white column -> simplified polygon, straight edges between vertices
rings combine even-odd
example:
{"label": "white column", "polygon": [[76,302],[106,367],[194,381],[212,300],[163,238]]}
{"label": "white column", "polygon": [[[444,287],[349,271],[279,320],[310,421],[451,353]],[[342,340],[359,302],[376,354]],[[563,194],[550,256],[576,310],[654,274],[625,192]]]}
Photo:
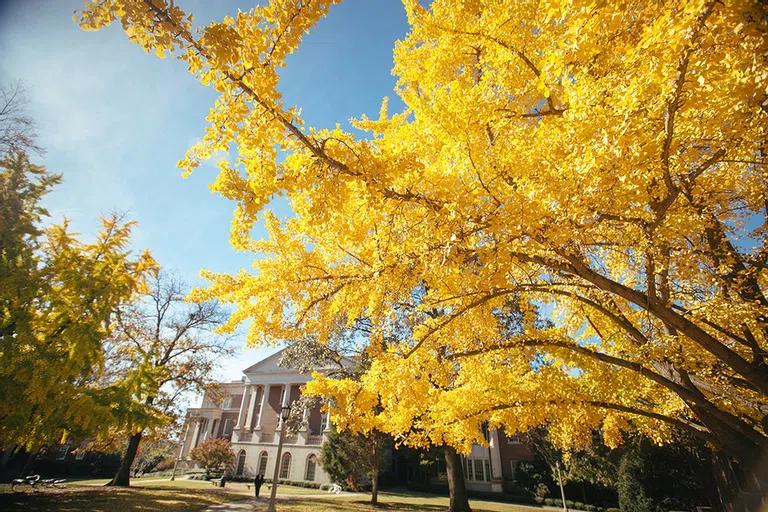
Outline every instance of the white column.
{"label": "white column", "polygon": [[499,440],[499,434],[497,429],[490,429],[490,450],[492,478],[491,480],[492,492],[502,492],[502,467]]}
{"label": "white column", "polygon": [[251,391],[250,400],[246,422],[244,426],[247,431],[252,431],[253,414],[254,416],[257,394],[257,390],[256,386],[251,386]]}
{"label": "white column", "polygon": [[211,423],[210,432],[208,437],[210,438],[214,438],[215,436],[215,431],[218,425],[217,423],[218,419],[211,419]]}
{"label": "white column", "polygon": [[328,412],[321,412],[322,415],[321,420],[321,429],[322,443],[325,443],[327,441],[330,430],[330,416]]}
{"label": "white column", "polygon": [[329,412],[325,412],[321,414],[323,414],[325,418],[325,426],[322,431],[325,432],[331,431],[330,430],[330,417]]}
{"label": "white column", "polygon": [[191,420],[188,420],[185,426],[184,431],[182,438],[182,449],[181,453],[180,458],[184,459],[191,448],[190,445],[191,434],[192,432],[191,425]]}
{"label": "white column", "polygon": [[257,422],[256,429],[261,429],[263,425],[263,421],[267,406],[268,397],[271,389],[271,385],[263,385],[262,388],[262,397]]}
{"label": "white column", "polygon": [[244,419],[245,421],[248,393],[250,387],[247,383],[244,387],[243,392],[240,409],[235,429],[240,429],[243,425]]}
{"label": "white column", "polygon": [[197,418],[196,423],[191,449],[194,449],[197,445],[199,438],[201,426],[201,422],[202,420],[201,418]]}
{"label": "white column", "polygon": [[299,430],[299,444],[303,445],[307,444],[310,433],[308,426],[309,409],[305,407],[302,413],[302,422],[301,426]]}

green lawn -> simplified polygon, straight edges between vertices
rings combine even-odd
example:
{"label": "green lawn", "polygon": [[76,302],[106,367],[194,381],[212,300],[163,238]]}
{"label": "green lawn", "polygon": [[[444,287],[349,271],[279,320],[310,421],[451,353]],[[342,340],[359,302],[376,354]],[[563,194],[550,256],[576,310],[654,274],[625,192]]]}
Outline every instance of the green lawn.
{"label": "green lawn", "polygon": [[[179,480],[173,482],[148,479],[142,482],[138,478],[132,487],[127,489],[103,487],[104,480],[91,480],[70,484],[64,489],[42,489],[36,493],[28,492],[11,495],[9,485],[0,485],[0,509],[10,512],[32,510],[46,512],[58,511],[67,512],[124,512],[136,510],[147,512],[165,512],[198,511],[215,504],[241,500],[251,495],[244,484],[229,484],[223,489],[214,487],[205,481]],[[356,495],[329,496],[319,490],[282,486],[278,486],[278,496],[282,496],[277,509],[282,512],[371,512],[385,510],[401,512],[433,511],[448,511],[448,498],[425,495],[381,492],[379,496],[380,507],[371,507],[368,496]],[[542,512],[541,508],[521,506],[476,500],[471,500],[474,512]],[[269,491],[263,487],[260,500],[254,502],[257,511],[266,510]],[[323,496],[319,497],[301,496],[310,492]],[[81,485],[86,481],[93,485]]]}
{"label": "green lawn", "polygon": [[[408,494],[379,492],[379,508],[371,507],[367,502],[363,503],[360,497],[343,497],[337,498],[344,502],[349,502],[358,506],[360,508],[352,508],[347,510],[377,510],[381,508],[406,511],[428,510],[441,511],[448,510],[449,498],[425,494]],[[470,500],[471,509],[476,512],[542,512],[542,508],[478,500]]]}
{"label": "green lawn", "polygon": [[[167,488],[190,489],[215,489],[209,481],[199,480],[187,480],[182,478],[171,481],[167,478],[153,478],[136,478],[131,480],[131,486],[138,488],[155,488],[162,487]],[[326,492],[318,489],[305,488],[286,485],[279,485],[278,490],[278,495],[293,495],[322,494]],[[248,489],[246,483],[232,482],[226,482],[225,491],[236,493],[240,493],[245,496],[249,496],[253,494],[253,488]],[[90,479],[86,480],[73,480],[72,484],[94,486],[104,486],[109,480],[107,479]],[[270,484],[262,485],[261,492],[262,496],[270,494]]]}
{"label": "green lawn", "polygon": [[[205,489],[214,488],[209,481],[193,480],[176,480],[172,482],[167,479],[135,479],[131,481],[131,486],[140,487],[153,488],[158,486],[167,487],[197,489]],[[283,484],[278,486],[278,495],[293,495],[322,494],[326,491],[321,491],[317,489],[298,487]],[[248,488],[247,483],[235,482],[227,482],[225,488],[230,492],[235,492],[242,493],[249,496],[253,494],[253,487]],[[268,495],[271,488],[270,483],[262,486],[260,492],[261,496]]]}
{"label": "green lawn", "polygon": [[87,511],[98,512],[125,512],[138,510],[145,512],[191,512],[200,510],[216,504],[245,499],[244,495],[227,491],[223,489],[137,488],[124,489],[118,488],[70,485],[63,489],[42,489],[38,492],[10,493],[10,485],[1,485],[0,490],[0,509],[9,512],[17,512],[33,510],[40,512],[83,512]]}
{"label": "green lawn", "polygon": [[[379,493],[379,507],[370,506],[369,499],[358,496],[341,496],[333,498],[306,498],[298,497],[282,500],[277,508],[281,512],[373,512],[385,510],[390,510],[400,512],[414,512],[425,511],[442,512],[448,510],[448,498],[425,496],[412,496],[400,494]],[[543,512],[540,508],[513,505],[475,500],[471,500],[470,503],[474,512]],[[256,510],[262,511],[266,509],[267,499],[262,499]]]}

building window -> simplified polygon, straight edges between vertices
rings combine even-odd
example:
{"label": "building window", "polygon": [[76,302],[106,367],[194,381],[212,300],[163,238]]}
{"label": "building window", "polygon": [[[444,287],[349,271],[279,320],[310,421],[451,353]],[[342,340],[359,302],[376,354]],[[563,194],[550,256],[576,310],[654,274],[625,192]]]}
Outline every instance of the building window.
{"label": "building window", "polygon": [[224,430],[223,434],[225,437],[229,437],[231,435],[232,431],[232,420],[230,419],[226,419],[224,423]]}
{"label": "building window", "polygon": [[85,455],[85,451],[83,449],[79,449],[76,454],[75,456],[75,460],[83,460]]}
{"label": "building window", "polygon": [[481,481],[484,480],[483,466],[483,460],[481,459],[475,459],[473,460],[474,464],[474,473],[477,481]]}
{"label": "building window", "polygon": [[268,453],[265,451],[263,451],[260,456],[259,460],[259,464],[258,473],[262,474],[262,475],[266,474],[267,469],[268,457]]}
{"label": "building window", "polygon": [[321,432],[327,430],[328,426],[328,414],[326,413],[321,413],[321,421],[320,428]]}
{"label": "building window", "polygon": [[510,474],[512,479],[514,480],[516,470],[519,461],[513,460],[510,461],[510,468],[511,472]]}
{"label": "building window", "polygon": [[487,459],[466,459],[465,469],[466,471],[465,477],[467,481],[486,482],[490,482],[491,478],[490,467],[490,461]]}
{"label": "building window", "polygon": [[315,476],[317,461],[316,456],[313,454],[307,458],[305,480],[310,481],[315,481]]}
{"label": "building window", "polygon": [[246,457],[246,452],[242,449],[239,454],[236,469],[236,476],[241,476],[243,473],[245,467]]}
{"label": "building window", "polygon": [[68,453],[70,446],[68,445],[64,445],[59,448],[59,452],[57,458],[57,460],[64,460],[66,457]]}
{"label": "building window", "polygon": [[232,404],[232,396],[230,395],[223,401],[222,405],[222,409],[230,409]]}
{"label": "building window", "polygon": [[521,444],[521,440],[520,436],[516,435],[515,435],[507,438],[508,442],[508,444]]}
{"label": "building window", "polygon": [[289,476],[290,472],[291,458],[291,453],[285,453],[282,458],[282,461],[279,474],[279,478],[282,479],[287,480]]}

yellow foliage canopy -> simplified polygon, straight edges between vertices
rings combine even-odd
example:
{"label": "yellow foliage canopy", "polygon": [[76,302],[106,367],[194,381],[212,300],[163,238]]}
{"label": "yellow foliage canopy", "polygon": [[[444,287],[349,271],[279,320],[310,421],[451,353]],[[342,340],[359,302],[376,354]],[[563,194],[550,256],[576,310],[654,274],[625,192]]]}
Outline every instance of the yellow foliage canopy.
{"label": "yellow foliage canopy", "polygon": [[[192,73],[219,92],[205,136],[179,164],[188,172],[219,149],[236,144],[239,157],[233,164],[224,163],[212,189],[236,202],[231,245],[265,255],[254,262],[255,273],[205,274],[212,284],[198,296],[221,299],[238,307],[227,328],[250,319],[249,343],[275,343],[309,333],[323,340],[332,325],[365,317],[374,325],[368,350],[373,365],[359,382],[316,379],[309,390],[335,398],[331,410],[338,424],[362,431],[376,428],[414,444],[446,442],[465,449],[478,439],[482,422],[516,431],[547,423],[554,438],[567,447],[587,442],[591,429],[601,427],[612,444],[630,424],[662,442],[676,429],[689,430],[744,461],[765,450],[768,407],[768,300],[764,293],[766,193],[765,154],[768,37],[765,12],[759,2],[696,0],[606,2],[551,0],[435,0],[427,10],[416,0],[403,0],[412,31],[395,48],[395,72],[406,111],[390,117],[385,100],[378,120],[363,118],[354,123],[373,135],[365,140],[339,129],[304,129],[297,109],[282,105],[276,70],[333,1],[278,0],[194,32],[187,14],[164,0],[102,0],[79,15],[82,27],[95,30],[118,18],[131,38],[149,50],[186,60]],[[499,315],[514,296],[522,305],[551,304],[556,326],[542,330],[529,320],[522,331],[511,335],[499,328]],[[265,207],[276,194],[288,197],[296,217],[281,224]],[[405,314],[419,319],[410,336],[396,337],[393,328]],[[268,224],[269,240],[253,240],[248,232],[260,214]]]}

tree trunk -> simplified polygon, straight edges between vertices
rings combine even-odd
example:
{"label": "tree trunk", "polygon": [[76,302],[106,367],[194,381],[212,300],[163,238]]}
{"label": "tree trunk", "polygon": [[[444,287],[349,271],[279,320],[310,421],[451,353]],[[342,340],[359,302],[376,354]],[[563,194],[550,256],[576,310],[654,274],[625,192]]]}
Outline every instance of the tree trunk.
{"label": "tree trunk", "polygon": [[376,433],[371,434],[372,439],[373,451],[371,474],[371,482],[372,488],[371,505],[378,506],[378,481],[380,462],[380,448]]}
{"label": "tree trunk", "polygon": [[126,487],[130,486],[130,469],[136,456],[140,441],[142,437],[142,432],[138,432],[130,437],[126,451],[121,461],[120,467],[114,477],[107,485],[110,486],[119,486]]}
{"label": "tree trunk", "polygon": [[378,475],[379,471],[378,468],[374,468],[371,475],[372,491],[371,504],[377,507],[378,503]]}
{"label": "tree trunk", "polygon": [[449,512],[471,512],[462,467],[461,458],[454,448],[446,445],[444,451],[449,489]]}
{"label": "tree trunk", "polygon": [[712,467],[720,509],[726,512],[750,512],[761,509],[765,504],[768,485],[768,472],[765,467],[765,461],[757,461],[751,466],[744,470],[724,453],[712,451],[711,456]]}

